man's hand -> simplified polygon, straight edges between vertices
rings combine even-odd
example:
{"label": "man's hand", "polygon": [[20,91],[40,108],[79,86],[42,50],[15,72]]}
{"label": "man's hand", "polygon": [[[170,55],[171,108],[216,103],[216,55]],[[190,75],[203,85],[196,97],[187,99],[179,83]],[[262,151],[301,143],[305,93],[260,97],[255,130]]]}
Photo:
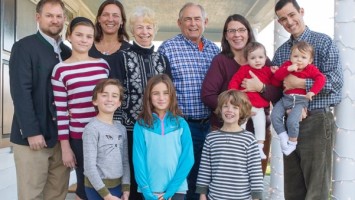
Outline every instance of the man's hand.
{"label": "man's hand", "polygon": [[311,102],[312,100],[312,99],[315,94],[314,92],[309,92],[306,94],[306,98],[310,100]]}
{"label": "man's hand", "polygon": [[285,92],[287,90],[298,88],[306,89],[306,80],[301,78],[299,78],[291,74],[289,75],[284,79],[283,84]]}
{"label": "man's hand", "polygon": [[249,71],[249,75],[250,74],[252,78],[249,79],[245,78],[243,79],[241,87],[246,88],[242,91],[244,92],[260,92],[263,88],[263,84],[260,80],[253,72]]}
{"label": "man's hand", "polygon": [[[303,108],[302,111],[301,116],[299,121],[301,122],[301,121],[307,117],[307,108]],[[291,111],[291,109],[287,109],[286,112],[288,116]]]}
{"label": "man's hand", "polygon": [[27,138],[29,143],[29,146],[31,150],[40,150],[46,147],[47,147],[46,143],[44,139],[43,135],[38,135],[34,136],[31,136]]}

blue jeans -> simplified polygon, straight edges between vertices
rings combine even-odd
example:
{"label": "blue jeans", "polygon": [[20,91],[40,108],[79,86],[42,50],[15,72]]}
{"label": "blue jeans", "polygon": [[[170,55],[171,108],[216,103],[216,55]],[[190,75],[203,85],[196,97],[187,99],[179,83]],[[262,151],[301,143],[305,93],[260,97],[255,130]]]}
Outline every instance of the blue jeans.
{"label": "blue jeans", "polygon": [[210,129],[210,123],[208,122],[203,123],[195,122],[191,122],[187,121],[188,124],[190,129],[193,143],[194,155],[195,162],[189,174],[188,179],[188,190],[186,195],[186,199],[189,200],[199,200],[199,194],[195,193],[196,188],[196,184],[198,173],[201,157],[203,147],[206,136],[209,133]]}
{"label": "blue jeans", "polygon": [[[86,187],[85,185],[85,189],[86,195],[88,199],[89,200],[103,200],[103,199],[99,194],[94,188]],[[121,187],[121,185],[119,185],[113,188],[108,188],[109,192],[110,190],[111,195],[121,198],[122,194]]]}

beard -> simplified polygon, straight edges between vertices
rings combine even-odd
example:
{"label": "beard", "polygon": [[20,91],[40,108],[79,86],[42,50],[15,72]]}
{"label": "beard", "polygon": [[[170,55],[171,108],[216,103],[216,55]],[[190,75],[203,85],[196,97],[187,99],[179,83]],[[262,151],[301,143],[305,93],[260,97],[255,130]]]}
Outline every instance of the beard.
{"label": "beard", "polygon": [[55,38],[59,36],[63,29],[63,25],[59,26],[57,26],[51,25],[53,26],[45,27],[40,27],[41,31],[45,34],[53,38]]}

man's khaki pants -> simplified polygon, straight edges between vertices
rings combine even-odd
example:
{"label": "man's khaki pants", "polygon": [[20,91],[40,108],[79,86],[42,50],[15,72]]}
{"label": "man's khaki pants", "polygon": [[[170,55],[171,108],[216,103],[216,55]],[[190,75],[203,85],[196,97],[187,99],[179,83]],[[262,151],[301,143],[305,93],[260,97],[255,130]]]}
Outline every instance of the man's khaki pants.
{"label": "man's khaki pants", "polygon": [[63,165],[60,144],[58,143],[52,148],[46,148],[36,151],[30,149],[29,146],[13,144],[14,155],[17,177],[17,182],[18,200],[64,200],[67,194],[69,181],[70,169]]}

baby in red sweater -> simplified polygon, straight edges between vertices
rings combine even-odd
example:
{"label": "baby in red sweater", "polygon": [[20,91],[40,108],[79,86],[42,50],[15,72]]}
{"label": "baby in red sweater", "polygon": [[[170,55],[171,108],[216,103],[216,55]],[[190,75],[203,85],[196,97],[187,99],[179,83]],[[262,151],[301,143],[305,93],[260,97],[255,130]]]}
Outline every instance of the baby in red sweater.
{"label": "baby in red sweater", "polygon": [[[250,72],[254,73],[264,85],[270,83],[273,75],[274,69],[264,65],[267,59],[265,47],[261,43],[255,42],[250,42],[245,48],[244,55],[248,62],[248,65],[242,65],[239,69],[234,75],[231,80],[229,84],[228,89],[236,89],[242,91],[246,90],[242,86],[242,82],[244,78],[250,79],[251,78]],[[252,105],[252,112],[253,114],[251,118],[253,122],[255,136],[258,142],[260,157],[261,155],[261,159],[266,159],[266,155],[264,154],[263,149],[265,138],[266,117],[265,116],[264,108],[269,107],[269,101],[265,99],[260,95],[263,91],[245,91]],[[245,128],[245,123],[242,127]]]}
{"label": "baby in red sweater", "polygon": [[[299,122],[302,117],[302,112],[307,109],[309,101],[311,101],[313,97],[321,91],[325,84],[326,78],[319,70],[316,66],[312,64],[314,55],[314,50],[312,46],[306,42],[300,41],[291,47],[291,52],[290,61],[286,61],[275,73],[273,79],[275,82],[279,82],[281,86],[283,80],[289,75],[293,75],[299,78],[306,79],[311,79],[314,81],[312,87],[309,89],[303,87],[301,88],[284,88],[284,95],[275,105],[271,114],[271,120],[274,128],[280,138],[281,146],[283,152],[286,156],[292,153],[296,149],[298,134],[299,136]],[[287,118],[284,119],[286,111],[288,112]]]}

